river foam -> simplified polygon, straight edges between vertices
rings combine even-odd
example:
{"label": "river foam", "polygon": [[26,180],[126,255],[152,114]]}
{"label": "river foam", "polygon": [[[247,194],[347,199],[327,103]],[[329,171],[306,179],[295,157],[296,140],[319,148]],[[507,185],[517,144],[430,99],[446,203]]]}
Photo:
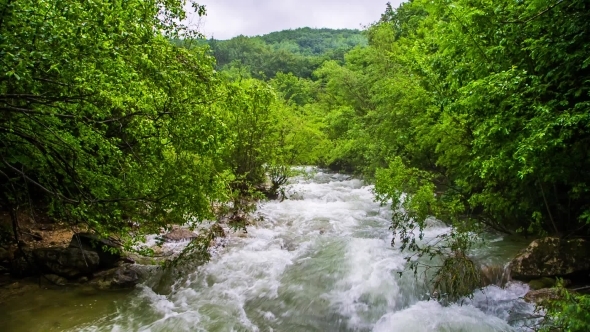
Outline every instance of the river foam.
{"label": "river foam", "polygon": [[[373,200],[372,186],[365,186],[362,181],[344,175],[316,172],[312,174],[309,169],[306,175],[294,178],[286,191],[288,200],[262,203],[257,212],[263,219],[257,225],[248,227],[247,237],[233,237],[225,248],[208,263],[185,275],[179,276],[168,295],[157,294],[147,286],[140,288],[139,295],[120,306],[117,316],[109,321],[94,322],[87,330],[138,331],[411,331],[498,331],[527,330],[519,321],[533,310],[520,299],[528,290],[525,285],[515,283],[503,288],[490,286],[457,304],[446,306],[425,299],[425,291],[410,273],[401,275],[406,263],[403,253],[391,246],[390,211]],[[444,225],[435,222],[425,233],[431,237],[446,231]]]}

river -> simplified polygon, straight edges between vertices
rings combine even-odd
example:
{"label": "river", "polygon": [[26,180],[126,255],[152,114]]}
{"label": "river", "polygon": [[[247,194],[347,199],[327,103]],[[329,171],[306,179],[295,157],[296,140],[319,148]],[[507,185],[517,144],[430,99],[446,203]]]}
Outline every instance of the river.
{"label": "river", "polygon": [[[525,284],[510,283],[504,288],[489,286],[462,301],[462,305],[443,306],[425,297],[426,291],[411,273],[399,274],[405,267],[404,253],[391,245],[390,210],[374,201],[370,185],[344,175],[308,170],[307,175],[294,178],[287,190],[289,199],[262,203],[257,212],[262,218],[255,226],[249,226],[247,236],[230,238],[226,247],[216,253],[208,263],[192,271],[185,271],[176,278],[171,289],[158,293],[144,285],[131,292],[123,293],[44,290],[26,295],[1,308],[2,331],[293,331],[526,331],[526,322],[521,319],[532,313],[534,308],[520,299],[529,289]],[[475,253],[480,260],[503,264],[523,244],[492,236],[487,244]],[[428,238],[444,232],[446,226],[435,223],[425,231]]]}

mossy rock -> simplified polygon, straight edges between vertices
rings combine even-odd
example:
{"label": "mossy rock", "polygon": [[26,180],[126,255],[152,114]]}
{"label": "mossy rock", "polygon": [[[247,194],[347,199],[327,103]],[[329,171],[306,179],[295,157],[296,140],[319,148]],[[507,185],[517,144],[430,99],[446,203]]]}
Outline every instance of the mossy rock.
{"label": "mossy rock", "polygon": [[561,296],[558,289],[554,288],[541,288],[543,289],[529,291],[524,297],[525,302],[534,303],[542,306],[548,302],[548,301],[557,300],[561,298]]}
{"label": "mossy rock", "polygon": [[539,290],[545,288],[551,288],[555,286],[557,281],[553,278],[545,277],[546,278],[537,279],[533,280],[528,283],[530,288],[533,290]]}
{"label": "mossy rock", "polygon": [[515,259],[510,264],[510,269],[512,278],[527,281],[546,277],[567,276],[576,273],[590,271],[590,245],[585,239],[563,239],[552,237],[548,237],[533,241],[529,246],[519,253]]}
{"label": "mossy rock", "polygon": [[115,267],[121,258],[120,250],[121,246],[114,241],[108,238],[104,238],[92,233],[77,233],[72,236],[69,247],[72,248],[79,248],[88,251],[96,252],[99,257],[99,264],[101,269],[107,269]]}

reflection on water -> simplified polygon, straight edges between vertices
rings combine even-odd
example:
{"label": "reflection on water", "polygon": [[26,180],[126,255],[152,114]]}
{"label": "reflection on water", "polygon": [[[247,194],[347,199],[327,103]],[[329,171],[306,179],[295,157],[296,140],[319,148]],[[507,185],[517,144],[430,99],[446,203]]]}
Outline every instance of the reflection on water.
{"label": "reflection on water", "polygon": [[67,288],[61,289],[48,289],[44,287],[34,286],[19,296],[12,297],[6,302],[0,304],[0,313],[1,331],[6,332],[17,331],[21,332],[64,331],[98,319],[116,314],[118,306],[122,304],[137,291],[128,292],[99,292],[92,289]]}

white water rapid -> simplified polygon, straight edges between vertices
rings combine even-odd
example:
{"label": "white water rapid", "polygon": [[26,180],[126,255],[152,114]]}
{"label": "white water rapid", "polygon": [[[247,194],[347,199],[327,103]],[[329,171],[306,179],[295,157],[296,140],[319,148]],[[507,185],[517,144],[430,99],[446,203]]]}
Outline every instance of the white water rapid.
{"label": "white water rapid", "polygon": [[[521,318],[532,312],[533,308],[520,299],[529,289],[525,284],[512,283],[503,289],[491,286],[475,293],[472,299],[465,299],[462,305],[441,306],[438,302],[425,300],[425,291],[409,272],[399,277],[405,266],[404,253],[391,246],[390,210],[373,201],[372,186],[364,186],[361,181],[341,175],[318,172],[309,176],[295,178],[288,189],[289,200],[262,203],[258,212],[264,219],[255,226],[250,226],[246,237],[233,237],[225,248],[213,257],[211,261],[190,274],[179,277],[168,295],[159,295],[145,285],[131,298],[117,304],[117,311],[74,330],[97,331],[374,331],[382,332],[405,331],[525,331]],[[439,234],[445,230],[443,226],[427,229],[427,235]]]}

